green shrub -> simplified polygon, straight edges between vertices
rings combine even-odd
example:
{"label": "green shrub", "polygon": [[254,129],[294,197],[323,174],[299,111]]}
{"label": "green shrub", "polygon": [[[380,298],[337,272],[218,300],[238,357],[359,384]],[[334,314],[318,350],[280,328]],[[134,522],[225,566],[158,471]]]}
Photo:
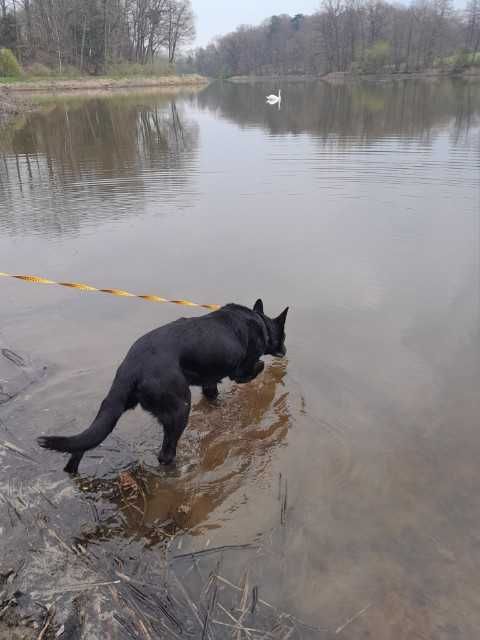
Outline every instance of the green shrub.
{"label": "green shrub", "polygon": [[30,65],[25,71],[28,77],[49,77],[53,74],[53,70],[45,65],[39,62],[35,62]]}
{"label": "green shrub", "polygon": [[71,79],[80,77],[82,74],[80,70],[76,67],[65,63],[62,67],[61,74],[57,66],[54,72],[55,75],[61,78]]}
{"label": "green shrub", "polygon": [[22,71],[21,67],[12,51],[10,49],[2,48],[0,51],[0,76],[5,77],[18,77],[22,75]]}
{"label": "green shrub", "polygon": [[355,61],[353,61],[350,67],[350,71],[355,74],[356,73],[358,73],[362,71],[362,67],[359,61],[357,60]]}
{"label": "green shrub", "polygon": [[365,51],[362,67],[364,72],[371,73],[375,73],[382,70],[390,61],[391,49],[390,44],[386,41],[378,41]]}
{"label": "green shrub", "polygon": [[462,50],[455,56],[453,64],[453,69],[456,71],[460,71],[468,67],[472,57],[466,50]]}
{"label": "green shrub", "polygon": [[106,70],[106,74],[115,77],[135,76],[144,75],[144,69],[142,64],[136,63],[128,63],[124,62],[110,65]]}
{"label": "green shrub", "polygon": [[474,53],[464,49],[451,56],[447,59],[451,67],[453,67],[453,70],[460,71],[464,70],[471,66],[480,66],[480,52]]}
{"label": "green shrub", "polygon": [[480,66],[480,51],[475,54],[464,49],[444,58],[437,58],[434,62],[434,66],[440,68],[448,70],[461,71],[471,66]]}
{"label": "green shrub", "polygon": [[134,76],[143,77],[150,77],[171,75],[175,73],[175,69],[173,65],[169,64],[166,60],[159,59],[146,64],[123,62],[109,65],[106,70],[106,75],[114,77],[130,77]]}
{"label": "green shrub", "polygon": [[25,73],[28,78],[33,79],[38,78],[42,79],[46,78],[65,79],[67,80],[81,77],[81,71],[76,67],[72,65],[64,65],[63,64],[61,74],[57,66],[53,68],[39,62],[35,62],[26,68]]}

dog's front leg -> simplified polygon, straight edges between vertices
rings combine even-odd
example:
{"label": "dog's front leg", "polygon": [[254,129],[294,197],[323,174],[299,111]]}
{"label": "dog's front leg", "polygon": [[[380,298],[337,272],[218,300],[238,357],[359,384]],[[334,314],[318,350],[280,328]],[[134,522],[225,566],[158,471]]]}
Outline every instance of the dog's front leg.
{"label": "dog's front leg", "polygon": [[257,360],[250,369],[240,369],[235,372],[235,374],[230,378],[234,381],[238,383],[243,384],[250,382],[256,378],[264,369],[265,365],[263,361]]}

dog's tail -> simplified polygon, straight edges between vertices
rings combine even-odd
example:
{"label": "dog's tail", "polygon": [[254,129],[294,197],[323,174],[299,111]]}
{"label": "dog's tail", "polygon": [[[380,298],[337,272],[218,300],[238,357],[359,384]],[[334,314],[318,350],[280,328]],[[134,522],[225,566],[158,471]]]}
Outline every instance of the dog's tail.
{"label": "dog's tail", "polygon": [[44,448],[61,452],[71,453],[72,456],[65,470],[69,472],[76,472],[80,461],[85,451],[95,448],[112,432],[124,411],[136,404],[132,399],[134,385],[122,379],[120,372],[118,372],[110,390],[103,402],[96,417],[90,426],[80,434],[71,437],[53,436],[41,436],[37,441],[40,446]]}

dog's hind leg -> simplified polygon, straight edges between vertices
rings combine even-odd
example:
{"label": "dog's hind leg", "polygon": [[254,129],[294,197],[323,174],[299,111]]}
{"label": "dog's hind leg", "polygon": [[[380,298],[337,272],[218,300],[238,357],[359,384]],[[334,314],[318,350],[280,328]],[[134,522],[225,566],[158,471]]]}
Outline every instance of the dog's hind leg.
{"label": "dog's hind leg", "polygon": [[186,427],[187,427],[191,404],[191,395],[190,390],[187,386],[185,395],[182,397],[177,397],[167,411],[161,411],[157,417],[163,426],[164,434],[164,438],[161,450],[158,455],[159,463],[167,465],[172,463],[176,455],[177,444]]}
{"label": "dog's hind leg", "polygon": [[67,464],[64,469],[64,471],[70,474],[78,474],[78,468],[79,464],[83,457],[84,453],[82,452],[80,453],[76,453],[72,454]]}
{"label": "dog's hind leg", "polygon": [[171,464],[175,457],[178,442],[187,425],[191,406],[191,394],[190,389],[183,377],[182,380],[176,379],[168,385],[169,390],[165,391],[165,381],[151,379],[141,385],[139,392],[139,399],[142,407],[156,417],[159,422],[163,427],[164,437],[161,450],[158,455],[158,459],[161,464]]}
{"label": "dog's hind leg", "polygon": [[202,386],[202,392],[205,397],[209,400],[211,401],[215,400],[218,396],[219,395],[218,386],[215,384],[211,384],[207,385]]}

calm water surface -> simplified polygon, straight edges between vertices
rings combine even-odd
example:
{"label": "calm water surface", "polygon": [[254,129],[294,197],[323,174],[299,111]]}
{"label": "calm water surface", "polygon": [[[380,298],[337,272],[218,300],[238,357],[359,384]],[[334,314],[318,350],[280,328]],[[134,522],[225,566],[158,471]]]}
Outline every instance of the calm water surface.
{"label": "calm water surface", "polygon": [[[291,305],[287,329],[288,360],[270,362],[264,375],[246,387],[225,386],[217,406],[196,397],[190,428],[182,440],[176,469],[165,471],[155,465],[161,433],[151,417],[139,411],[127,416],[103,446],[84,459],[81,478],[73,481],[61,472],[62,457],[38,450],[33,439],[41,433],[75,433],[90,422],[120,360],[134,339],[149,329],[195,310],[1,280],[2,341],[49,367],[42,381],[0,409],[0,439],[18,445],[33,461],[3,450],[0,484],[22,517],[16,518],[6,503],[2,529],[4,549],[13,557],[31,552],[23,585],[40,594],[90,579],[57,551],[51,530],[65,540],[78,540],[136,577],[172,552],[178,554],[226,545],[250,545],[225,553],[226,570],[237,585],[244,568],[264,599],[323,631],[297,627],[294,637],[461,640],[480,638],[479,227],[479,182],[480,84],[412,82],[343,86],[285,84],[282,109],[264,105],[272,86],[216,84],[196,93],[155,93],[45,100],[41,111],[27,116],[4,133],[0,143],[0,269],[209,303],[252,303],[260,296],[272,315]],[[49,509],[41,536],[27,525]],[[116,608],[100,591],[96,612]],[[103,634],[123,634],[107,615]],[[215,637],[231,637],[232,630],[217,625]]]}

